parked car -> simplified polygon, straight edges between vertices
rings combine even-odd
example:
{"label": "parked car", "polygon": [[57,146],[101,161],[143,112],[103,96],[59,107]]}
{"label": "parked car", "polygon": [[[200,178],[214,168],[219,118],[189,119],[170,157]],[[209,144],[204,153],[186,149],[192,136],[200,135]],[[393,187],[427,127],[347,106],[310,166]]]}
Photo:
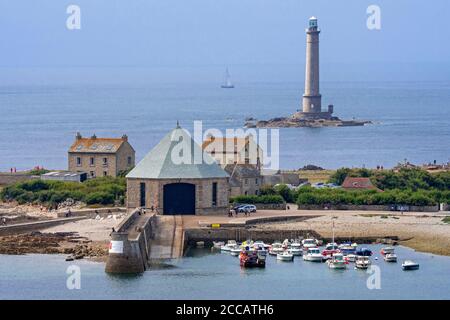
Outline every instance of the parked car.
{"label": "parked car", "polygon": [[237,212],[243,213],[247,213],[256,212],[256,206],[252,205],[244,205],[242,206],[237,209],[239,211]]}

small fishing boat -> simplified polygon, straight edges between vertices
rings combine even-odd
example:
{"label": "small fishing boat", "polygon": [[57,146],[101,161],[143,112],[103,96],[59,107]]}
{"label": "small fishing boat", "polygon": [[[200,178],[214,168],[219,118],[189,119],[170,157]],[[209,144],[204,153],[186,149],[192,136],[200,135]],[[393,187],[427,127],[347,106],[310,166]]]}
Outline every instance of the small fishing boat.
{"label": "small fishing boat", "polygon": [[344,256],[346,256],[350,254],[356,254],[356,247],[355,247],[350,244],[345,244],[347,245],[341,245],[340,244],[339,249]]}
{"label": "small fishing boat", "polygon": [[322,252],[323,257],[326,259],[332,258],[331,257],[331,256],[337,253],[340,253],[340,251],[337,244],[333,242],[332,243],[328,243],[325,248]]}
{"label": "small fishing boat", "polygon": [[295,256],[287,251],[284,251],[284,252],[277,254],[277,260],[282,261],[293,261],[294,257]]}
{"label": "small fishing boat", "polygon": [[323,261],[323,257],[321,253],[320,252],[319,248],[315,247],[316,248],[308,248],[306,254],[303,254],[303,260],[307,261],[316,262],[321,262]]}
{"label": "small fishing boat", "polygon": [[318,242],[316,241],[318,240],[314,239],[310,238],[311,239],[306,239],[302,240],[302,245],[304,249],[313,248],[317,247]]}
{"label": "small fishing boat", "polygon": [[406,271],[411,270],[415,270],[419,269],[419,264],[411,260],[407,260],[402,263],[402,269]]}
{"label": "small fishing boat", "polygon": [[260,256],[256,251],[250,251],[242,250],[240,254],[239,255],[240,266],[243,267],[247,268],[258,267],[265,267],[265,257]]}
{"label": "small fishing boat", "polygon": [[236,241],[234,240],[228,240],[227,244],[225,244],[225,245],[221,247],[221,251],[228,252],[232,250],[230,249],[237,247],[238,245]]}
{"label": "small fishing boat", "polygon": [[356,259],[355,263],[355,267],[359,269],[367,269],[371,264],[370,258],[366,256],[357,256]]}
{"label": "small fishing boat", "polygon": [[372,251],[369,249],[364,247],[362,248],[358,248],[356,251],[356,255],[361,256],[370,256],[372,255]]}
{"label": "small fishing boat", "polygon": [[291,246],[288,250],[288,252],[295,256],[302,256],[303,254],[303,249],[301,248]]}
{"label": "small fishing boat", "polygon": [[394,253],[388,253],[390,254],[385,254],[384,257],[383,257],[386,262],[397,262],[397,255]]}
{"label": "small fishing boat", "polygon": [[384,247],[386,248],[382,248],[381,253],[382,254],[385,261],[388,262],[397,262],[397,256],[395,253],[395,249],[392,247]]}
{"label": "small fishing boat", "polygon": [[270,247],[270,245],[263,242],[264,241],[259,240],[257,241],[256,241],[252,244],[255,246],[263,247],[264,249],[268,250]]}
{"label": "small fishing boat", "polygon": [[345,260],[348,262],[356,262],[356,260],[358,256],[354,254],[349,254],[345,256]]}
{"label": "small fishing boat", "polygon": [[327,260],[327,265],[328,263],[329,268],[334,269],[346,269],[347,267],[347,263],[344,259],[344,258],[343,254],[339,253],[335,253],[331,258]]}

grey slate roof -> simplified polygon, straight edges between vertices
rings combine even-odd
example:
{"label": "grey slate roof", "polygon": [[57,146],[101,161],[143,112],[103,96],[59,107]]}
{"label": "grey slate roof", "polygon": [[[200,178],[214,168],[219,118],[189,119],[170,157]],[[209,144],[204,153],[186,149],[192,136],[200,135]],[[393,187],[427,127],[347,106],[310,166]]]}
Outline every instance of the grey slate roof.
{"label": "grey slate roof", "polygon": [[[126,177],[131,178],[166,179],[184,179],[207,178],[227,178],[229,176],[215,161],[212,157],[202,150],[200,146],[194,141],[187,131],[178,126],[170,132],[146,155]],[[186,159],[186,163],[182,163],[176,159]],[[182,148],[182,146],[190,146],[190,156],[189,153],[189,148]],[[184,150],[184,157],[180,150]],[[187,143],[181,143],[181,141],[187,141]],[[181,158],[177,156],[181,154]],[[203,155],[203,160],[200,156]]]}

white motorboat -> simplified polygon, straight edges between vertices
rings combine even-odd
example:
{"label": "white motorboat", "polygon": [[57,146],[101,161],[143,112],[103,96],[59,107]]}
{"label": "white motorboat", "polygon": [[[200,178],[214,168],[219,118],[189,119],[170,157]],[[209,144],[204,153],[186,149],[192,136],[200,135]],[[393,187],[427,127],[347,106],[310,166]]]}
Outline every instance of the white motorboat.
{"label": "white motorboat", "polygon": [[346,260],[345,262],[343,254],[339,253],[335,253],[331,258],[327,260],[327,265],[328,263],[329,268],[336,269],[346,269],[347,265]]}
{"label": "white motorboat", "polygon": [[394,253],[395,250],[394,247],[386,247],[382,248],[380,252],[383,256],[385,255]]}
{"label": "white motorboat", "polygon": [[318,243],[316,239],[306,239],[302,240],[302,242],[303,248],[307,249],[309,248],[313,248],[317,247],[317,243]]}
{"label": "white motorboat", "polygon": [[242,250],[240,247],[234,247],[236,248],[232,248],[230,251],[230,254],[233,256],[239,256],[239,255]]}
{"label": "white motorboat", "polygon": [[402,263],[402,269],[406,271],[411,270],[415,270],[419,269],[419,264],[411,260],[407,260]]}
{"label": "white motorboat", "polygon": [[230,252],[232,248],[239,247],[236,241],[234,240],[228,240],[227,244],[225,244],[225,245],[221,247],[221,251],[228,252]]}
{"label": "white motorboat", "polygon": [[313,248],[308,248],[306,254],[303,254],[303,260],[307,261],[316,262],[321,262],[323,261],[323,257],[321,253],[320,252],[319,248],[315,247]]}
{"label": "white motorboat", "polygon": [[357,256],[356,259],[355,264],[356,268],[361,269],[367,269],[371,264],[370,258],[367,256]]}
{"label": "white motorboat", "polygon": [[357,255],[353,254],[349,254],[345,256],[345,260],[349,262],[355,262],[357,258]]}
{"label": "white motorboat", "polygon": [[291,244],[291,248],[295,248],[302,249],[303,245],[302,245],[301,241],[297,240],[294,240]]}
{"label": "white motorboat", "polygon": [[277,260],[282,261],[293,261],[294,257],[295,256],[287,251],[283,251],[285,252],[279,253],[277,255]]}
{"label": "white motorboat", "polygon": [[225,242],[221,241],[213,241],[213,247],[217,249],[221,249],[221,246],[222,248],[225,244]]}
{"label": "white motorboat", "polygon": [[397,262],[397,255],[394,253],[388,253],[390,254],[385,254],[384,256],[384,260],[387,262]]}
{"label": "white motorboat", "polygon": [[280,242],[276,242],[272,244],[270,249],[269,252],[270,255],[276,255],[283,252],[284,250],[281,243]]}
{"label": "white motorboat", "polygon": [[270,245],[263,242],[263,241],[257,240],[259,241],[256,241],[252,244],[255,246],[262,247],[267,250],[270,248]]}
{"label": "white motorboat", "polygon": [[288,252],[294,255],[295,256],[302,256],[303,254],[303,250],[302,248],[294,247],[291,246],[288,250]]}

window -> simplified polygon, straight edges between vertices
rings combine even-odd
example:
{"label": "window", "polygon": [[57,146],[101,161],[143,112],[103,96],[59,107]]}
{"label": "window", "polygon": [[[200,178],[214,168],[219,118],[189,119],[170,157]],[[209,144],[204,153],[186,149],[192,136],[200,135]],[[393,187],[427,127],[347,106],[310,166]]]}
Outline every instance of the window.
{"label": "window", "polygon": [[130,156],[129,155],[127,159],[128,165],[129,166],[133,165],[132,164],[132,157]]}
{"label": "window", "polygon": [[103,160],[103,165],[106,166],[108,165],[108,158],[104,157]]}
{"label": "window", "polygon": [[108,174],[107,170],[106,172],[105,170],[103,173],[104,176],[107,176]]}
{"label": "window", "polygon": [[146,208],[146,187],[145,183],[140,183],[140,207]]}
{"label": "window", "polygon": [[259,191],[257,189],[255,192],[255,195],[258,195]]}
{"label": "window", "polygon": [[90,157],[90,166],[94,166],[95,164],[95,158],[94,157]]}
{"label": "window", "polygon": [[81,158],[82,157],[78,157],[77,156],[76,161],[77,166],[81,166],[82,163]]}
{"label": "window", "polygon": [[212,205],[215,206],[217,205],[217,182],[213,182],[212,187]]}
{"label": "window", "polygon": [[95,177],[95,172],[94,171],[90,171],[90,175],[91,177]]}
{"label": "window", "polygon": [[246,179],[248,178],[244,179],[244,182],[247,186],[248,182],[248,179]]}
{"label": "window", "polygon": [[258,178],[255,179],[255,184],[258,185]]}

